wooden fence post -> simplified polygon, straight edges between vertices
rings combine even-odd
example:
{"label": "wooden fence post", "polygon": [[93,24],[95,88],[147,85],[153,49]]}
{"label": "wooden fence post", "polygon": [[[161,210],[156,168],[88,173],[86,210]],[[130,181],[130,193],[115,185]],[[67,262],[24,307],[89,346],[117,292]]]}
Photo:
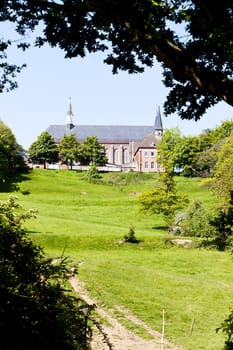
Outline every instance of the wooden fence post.
{"label": "wooden fence post", "polygon": [[193,335],[192,334],[193,329],[195,321],[195,318],[193,317],[190,328],[189,336]]}
{"label": "wooden fence post", "polygon": [[162,334],[161,345],[161,349],[164,350],[164,340],[165,326],[165,311],[163,308],[162,319]]}

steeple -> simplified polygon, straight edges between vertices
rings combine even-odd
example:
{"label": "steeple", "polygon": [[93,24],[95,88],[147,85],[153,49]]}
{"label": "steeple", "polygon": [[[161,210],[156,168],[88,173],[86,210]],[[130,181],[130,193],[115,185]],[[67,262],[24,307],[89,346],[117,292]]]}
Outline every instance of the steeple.
{"label": "steeple", "polygon": [[156,144],[157,144],[159,140],[160,142],[163,132],[163,128],[161,115],[160,111],[160,107],[158,105],[157,107],[155,119],[155,123],[154,126],[155,134]]}
{"label": "steeple", "polygon": [[162,132],[163,130],[162,120],[160,110],[160,106],[157,106],[155,121],[154,127],[155,131],[158,130]]}
{"label": "steeple", "polygon": [[71,97],[69,99],[69,104],[67,114],[67,121],[66,126],[67,130],[72,130],[70,129],[74,128],[73,119],[73,114],[72,110]]}

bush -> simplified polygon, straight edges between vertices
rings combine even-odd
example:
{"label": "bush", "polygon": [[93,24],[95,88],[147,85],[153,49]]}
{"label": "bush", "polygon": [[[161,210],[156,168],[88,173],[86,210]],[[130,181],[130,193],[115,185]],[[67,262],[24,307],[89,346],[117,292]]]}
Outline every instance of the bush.
{"label": "bush", "polygon": [[176,217],[175,222],[175,226],[174,230],[175,234],[179,234],[183,236],[188,236],[208,238],[214,236],[215,231],[214,227],[210,224],[211,214],[205,209],[200,201],[196,200],[189,204],[189,207],[185,213],[179,213]]}
{"label": "bush", "polygon": [[222,330],[227,336],[227,338],[225,342],[224,350],[233,350],[233,311],[231,311],[228,317],[223,322],[221,325],[222,326],[218,328],[217,331]]}
{"label": "bush", "polygon": [[88,322],[90,311],[90,307],[80,299],[71,295],[65,286],[71,274],[67,261],[64,257],[56,263],[46,259],[41,248],[33,244],[23,228],[23,222],[35,215],[33,211],[23,213],[17,204],[15,198],[10,197],[8,201],[0,202],[0,296],[0,322],[1,348],[6,349],[28,350],[35,349],[80,350],[88,349],[88,344],[91,334]]}
{"label": "bush", "polygon": [[133,225],[131,225],[129,229],[129,230],[128,234],[124,236],[124,241],[128,243],[139,243],[139,241],[136,237],[135,234],[135,230]]}
{"label": "bush", "polygon": [[230,199],[228,208],[223,210],[220,210],[218,214],[210,223],[215,229],[216,233],[215,237],[213,241],[218,250],[224,251],[227,248],[232,247],[233,237],[233,191],[231,191],[230,195]]}
{"label": "bush", "polygon": [[89,169],[88,169],[87,173],[88,181],[91,182],[96,182],[94,181],[100,179],[100,177],[99,172],[97,166],[93,163]]}

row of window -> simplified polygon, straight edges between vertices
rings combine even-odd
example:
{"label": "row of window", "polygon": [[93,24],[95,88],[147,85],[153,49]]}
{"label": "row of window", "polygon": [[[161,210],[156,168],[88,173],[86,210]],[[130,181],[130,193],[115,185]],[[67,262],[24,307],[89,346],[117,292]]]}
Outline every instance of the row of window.
{"label": "row of window", "polygon": [[[129,162],[129,154],[127,149],[124,149],[122,153],[122,164],[125,164]],[[120,161],[119,151],[117,148],[113,153],[113,162],[114,164],[118,164]],[[144,151],[144,157],[146,158],[150,156],[150,157],[154,157],[155,156],[155,152],[153,151]],[[154,169],[153,168],[155,167],[155,163],[156,162],[152,161],[150,163],[150,168]],[[147,160],[144,165],[145,165],[145,168],[149,168],[149,163]],[[109,160],[109,152],[110,151],[106,150],[106,155],[108,158]]]}
{"label": "row of window", "polygon": [[[150,163],[150,168],[153,169],[155,168],[155,162],[153,161],[151,162]],[[149,168],[149,163],[147,160],[144,165],[146,170],[147,169]]]}
{"label": "row of window", "polygon": [[144,151],[144,157],[148,157],[150,155],[152,157],[156,156],[155,155],[155,152],[154,151],[148,152],[149,151]]}
{"label": "row of window", "polygon": [[[153,169],[155,168],[155,162],[154,161],[148,162],[147,160],[144,164],[144,168],[147,169],[149,168],[149,164],[150,166],[151,169]],[[161,166],[158,162],[157,164],[157,170],[160,171],[161,171]]]}
{"label": "row of window", "polygon": [[[126,150],[123,150],[122,157],[122,164],[125,164],[129,162],[129,157],[128,150],[124,149]],[[118,164],[120,160],[119,157],[119,150],[115,149],[117,150],[114,150],[113,157],[113,162],[114,164]],[[107,149],[106,151],[106,155],[108,158],[109,160],[109,153]]]}
{"label": "row of window", "polygon": [[[128,156],[129,158],[128,154],[128,150],[124,149],[126,150],[123,150],[123,155],[122,153],[123,160],[122,158],[123,162],[123,163],[127,163],[129,159]],[[114,150],[114,154],[113,155],[114,157],[114,161],[117,162],[119,161],[119,150],[115,149],[117,150]],[[144,151],[144,157],[149,157],[149,156],[153,157],[155,156],[155,152],[154,151],[148,152],[149,151]],[[106,152],[107,158],[109,155],[109,153],[107,149]]]}

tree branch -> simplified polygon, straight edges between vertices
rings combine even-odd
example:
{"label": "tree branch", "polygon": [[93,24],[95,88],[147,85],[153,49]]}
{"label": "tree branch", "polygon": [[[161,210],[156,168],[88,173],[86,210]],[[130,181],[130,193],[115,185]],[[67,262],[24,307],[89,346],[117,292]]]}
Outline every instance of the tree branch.
{"label": "tree branch", "polygon": [[224,74],[210,70],[199,63],[198,63],[187,54],[171,42],[168,40],[163,40],[161,39],[150,43],[151,49],[159,60],[163,62],[168,67],[173,71],[174,75],[177,80],[184,81],[188,80],[198,87],[204,92],[205,91],[218,97],[233,106],[233,82],[229,79]]}

